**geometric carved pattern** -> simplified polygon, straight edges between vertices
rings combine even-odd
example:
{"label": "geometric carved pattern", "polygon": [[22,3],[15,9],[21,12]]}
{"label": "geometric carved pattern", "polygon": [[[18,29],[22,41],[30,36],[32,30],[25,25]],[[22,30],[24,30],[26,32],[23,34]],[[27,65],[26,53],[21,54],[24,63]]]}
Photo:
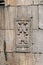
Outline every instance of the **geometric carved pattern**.
{"label": "geometric carved pattern", "polygon": [[32,43],[31,42],[31,21],[16,21],[16,51],[19,52],[28,52],[28,48],[30,47]]}

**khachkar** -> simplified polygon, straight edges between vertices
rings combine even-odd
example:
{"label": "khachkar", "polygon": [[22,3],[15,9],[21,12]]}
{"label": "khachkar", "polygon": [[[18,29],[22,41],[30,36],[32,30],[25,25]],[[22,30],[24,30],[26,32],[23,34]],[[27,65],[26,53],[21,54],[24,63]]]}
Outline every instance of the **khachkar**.
{"label": "khachkar", "polygon": [[[15,42],[16,42],[16,52],[29,52],[29,49],[31,47],[32,44],[32,15],[30,13],[28,13],[28,10],[31,12],[31,10],[30,11],[28,6],[23,6],[23,7],[21,7],[22,8],[18,7],[17,12],[18,14],[17,14],[17,19],[15,23],[15,26],[16,26],[15,31],[16,31],[15,34],[16,36],[15,37],[16,37],[16,41]],[[20,10],[19,13],[18,13],[18,10]],[[27,13],[24,13],[24,12],[27,12]],[[30,7],[31,8],[31,7]],[[20,9],[19,8],[20,8]],[[21,10],[20,9],[21,9]]]}

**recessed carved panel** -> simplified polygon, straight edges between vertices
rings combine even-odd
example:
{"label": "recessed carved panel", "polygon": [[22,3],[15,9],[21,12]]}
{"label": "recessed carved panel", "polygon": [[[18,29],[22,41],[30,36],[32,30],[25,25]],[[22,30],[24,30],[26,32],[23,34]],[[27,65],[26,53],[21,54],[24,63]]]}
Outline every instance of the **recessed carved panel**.
{"label": "recessed carved panel", "polygon": [[21,52],[28,52],[28,49],[31,45],[31,22],[27,21],[17,21],[16,24],[16,51]]}

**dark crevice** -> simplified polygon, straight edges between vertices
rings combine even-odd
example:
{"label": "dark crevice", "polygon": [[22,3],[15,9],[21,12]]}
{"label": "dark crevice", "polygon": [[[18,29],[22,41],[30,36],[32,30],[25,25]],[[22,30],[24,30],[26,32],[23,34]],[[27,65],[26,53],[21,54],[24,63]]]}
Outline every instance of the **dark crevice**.
{"label": "dark crevice", "polygon": [[4,5],[4,0],[0,0],[0,6],[4,6],[5,4]]}
{"label": "dark crevice", "polygon": [[0,6],[5,6],[4,2],[3,4],[0,4]]}
{"label": "dark crevice", "polygon": [[3,3],[4,1],[5,0],[0,0],[0,3]]}
{"label": "dark crevice", "polygon": [[7,62],[7,56],[6,47],[6,43],[4,39],[4,49],[5,59]]}

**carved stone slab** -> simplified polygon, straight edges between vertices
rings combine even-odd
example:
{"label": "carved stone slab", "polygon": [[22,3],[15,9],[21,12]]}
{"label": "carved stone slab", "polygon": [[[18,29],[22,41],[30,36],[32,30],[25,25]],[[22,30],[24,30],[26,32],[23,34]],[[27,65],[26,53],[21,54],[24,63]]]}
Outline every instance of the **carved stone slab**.
{"label": "carved stone slab", "polygon": [[31,21],[16,21],[16,51],[21,52],[28,52],[28,48],[31,46],[32,42],[30,41],[32,41],[31,36]]}

